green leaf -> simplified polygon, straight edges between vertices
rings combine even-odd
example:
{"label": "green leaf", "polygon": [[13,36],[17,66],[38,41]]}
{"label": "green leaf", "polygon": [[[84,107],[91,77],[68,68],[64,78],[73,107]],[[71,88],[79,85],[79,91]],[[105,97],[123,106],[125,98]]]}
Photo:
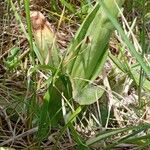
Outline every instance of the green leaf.
{"label": "green leaf", "polygon": [[26,20],[28,33],[29,37],[28,35],[29,38],[28,41],[30,45],[30,49],[31,51],[30,50],[31,54],[31,59],[33,64],[35,64],[34,60],[34,56],[33,43],[32,30],[31,26],[30,13],[30,1],[28,0],[24,0],[24,4],[26,16]]}
{"label": "green leaf", "polygon": [[[116,57],[115,57],[111,54],[109,54],[110,58],[114,63],[122,72],[126,73],[129,77],[133,79],[137,86],[138,85],[139,87],[139,81],[140,75],[137,71],[137,69],[140,69],[136,67],[129,67],[128,64],[123,62],[120,61],[122,60],[120,60]],[[150,84],[149,80],[145,78],[143,82],[143,88],[146,90],[150,91]],[[128,67],[126,67],[127,65]]]}
{"label": "green leaf", "polygon": [[65,6],[66,6],[67,9],[72,12],[75,13],[75,9],[73,4],[70,3],[65,0],[61,0],[61,3]]}
{"label": "green leaf", "polygon": [[[136,132],[136,134],[137,134],[145,130],[150,128],[150,125],[146,124],[147,125],[141,125],[128,127],[119,129],[115,129],[110,131],[111,130],[105,131],[101,133],[95,137],[93,137],[87,140],[86,144],[89,146],[95,143],[110,137],[115,135],[119,133],[121,133],[127,131],[138,130],[134,132]],[[118,144],[117,142],[116,144]],[[115,145],[114,143],[113,145]]]}
{"label": "green leaf", "polygon": [[12,48],[10,52],[12,56],[16,56],[20,50],[20,48],[19,47],[16,47]]}
{"label": "green leaf", "polygon": [[103,95],[104,91],[103,89],[98,87],[99,86],[90,86],[92,85],[88,86],[84,88],[83,89],[82,91],[78,92],[76,92],[78,93],[73,95],[76,95],[74,99],[81,105],[89,105],[95,102]]}
{"label": "green leaf", "polygon": [[86,145],[80,144],[81,145],[77,145],[77,150],[89,150],[89,149]]}
{"label": "green leaf", "polygon": [[[10,69],[16,68],[19,64],[21,60],[17,57],[19,56],[14,56],[10,55],[12,56],[8,56],[7,60],[5,62],[6,66]],[[17,54],[16,53],[16,55],[17,55]]]}
{"label": "green leaf", "polygon": [[124,40],[128,47],[132,55],[134,56],[141,66],[143,70],[149,79],[150,79],[150,66],[149,66],[145,63],[143,58],[142,57],[136,50],[134,46],[130,41],[126,34],[124,32],[120,25],[116,19],[116,18],[111,15],[111,12],[109,6],[108,8],[104,2],[102,2],[102,6],[104,10],[111,22],[114,26],[119,32],[122,37],[123,41]]}
{"label": "green leaf", "polygon": [[[106,61],[108,54],[108,45],[112,31],[114,30],[114,28],[111,22],[104,11],[102,6],[101,5],[101,1],[97,3],[89,15],[87,16],[76,35],[75,38],[71,44],[68,51],[69,55],[67,56],[65,61],[68,73],[69,73],[72,84],[73,91],[73,98],[78,99],[77,101],[81,104],[84,104],[86,103],[84,99],[82,103],[81,99],[76,97],[82,97],[82,100],[85,95],[81,96],[80,92],[82,91],[83,92],[84,87],[85,87],[95,80],[96,78],[100,73]],[[117,18],[118,13],[118,9],[116,6],[115,2],[111,0],[105,0],[105,3],[110,10],[112,12],[110,12],[112,17]],[[89,97],[94,98],[89,95],[88,94],[89,98],[87,104],[91,104],[91,103],[96,101],[96,99],[93,100]],[[124,1],[117,1],[119,6],[124,3],[122,2]],[[87,91],[90,92],[90,90]],[[87,93],[86,89],[85,90]]]}

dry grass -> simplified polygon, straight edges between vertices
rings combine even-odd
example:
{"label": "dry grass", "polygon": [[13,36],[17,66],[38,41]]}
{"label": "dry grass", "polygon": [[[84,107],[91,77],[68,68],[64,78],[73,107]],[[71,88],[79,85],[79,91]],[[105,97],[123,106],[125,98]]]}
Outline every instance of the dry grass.
{"label": "dry grass", "polygon": [[[0,32],[0,60],[1,64],[0,69],[0,146],[12,147],[16,149],[36,149],[36,141],[33,140],[37,132],[38,128],[37,126],[28,126],[28,122],[30,122],[30,118],[28,118],[25,105],[31,98],[34,95],[40,102],[45,92],[46,91],[34,89],[28,92],[28,78],[27,74],[30,68],[29,49],[28,50],[29,45],[25,37],[21,32],[12,10],[8,11],[6,3],[0,3],[0,14],[0,25],[2,29]],[[142,90],[142,95],[141,97],[143,104],[141,108],[139,107],[137,86],[131,77],[127,74],[121,71],[116,66],[110,57],[105,65],[103,72],[93,84],[97,86],[103,85],[107,91],[99,101],[92,105],[87,107],[82,116],[79,120],[75,127],[78,132],[85,139],[92,137],[101,131],[104,130],[116,128],[122,128],[127,126],[145,123],[149,123],[149,104],[150,94],[146,90]],[[31,5],[31,10],[40,10],[46,16],[57,36],[57,41],[61,52],[64,53],[67,47],[74,35],[80,23],[80,19],[77,17],[67,12],[67,18],[63,12],[62,5],[58,6],[61,8],[63,16],[59,14],[49,11],[51,5],[46,1],[42,1],[32,0]],[[128,49],[123,43],[121,36],[116,32],[115,32],[110,42],[110,56],[114,56],[131,66],[137,61],[132,57]],[[14,69],[7,68],[6,61],[13,47],[19,47],[20,51],[19,51],[21,58],[20,64]],[[57,145],[57,149],[68,150],[72,150],[76,148],[76,144],[69,134],[70,133],[65,133],[63,137],[60,138]],[[53,149],[56,141],[61,134],[58,128],[54,128],[48,139],[42,142],[41,149]],[[138,47],[136,41],[139,37],[137,32],[131,34],[128,30],[122,17],[120,22],[125,26],[124,31],[128,33],[129,38],[133,39],[136,47]],[[124,144],[116,146],[116,149],[128,148],[131,149],[137,146],[136,144]],[[37,83],[40,86],[43,82],[43,75],[45,78],[43,71],[36,75]],[[106,147],[105,142],[98,145],[93,145],[93,149],[99,148],[103,146]],[[22,16],[23,8],[19,8],[17,2],[15,2],[18,11]],[[73,1],[71,2],[79,8],[79,1]],[[25,18],[22,17],[25,28],[26,27]],[[138,24],[134,24],[134,28],[139,28]],[[148,34],[149,32],[149,23],[148,25]],[[142,135],[146,134],[144,131]],[[133,35],[134,36],[136,37],[134,40]]]}

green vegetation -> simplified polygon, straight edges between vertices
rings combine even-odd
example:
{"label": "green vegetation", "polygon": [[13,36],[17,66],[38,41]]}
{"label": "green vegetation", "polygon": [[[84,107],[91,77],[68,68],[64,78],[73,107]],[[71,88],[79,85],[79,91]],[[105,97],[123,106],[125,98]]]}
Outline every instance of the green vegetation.
{"label": "green vegetation", "polygon": [[0,4],[2,13],[0,14],[2,32],[0,36],[1,45],[0,68],[0,146],[18,149],[29,149],[33,150],[38,149],[75,149],[79,150],[98,149],[149,149],[150,145],[150,138],[149,134],[150,124],[150,109],[149,105],[150,99],[150,32],[150,4],[148,0],[75,0],[50,0],[20,0],[16,1],[10,0],[6,0]]}

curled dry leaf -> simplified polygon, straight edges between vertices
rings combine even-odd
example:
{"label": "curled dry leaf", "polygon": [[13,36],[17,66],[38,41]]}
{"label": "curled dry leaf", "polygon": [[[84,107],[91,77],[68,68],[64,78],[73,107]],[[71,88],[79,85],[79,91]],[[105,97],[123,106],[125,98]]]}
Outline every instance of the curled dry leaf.
{"label": "curled dry leaf", "polygon": [[31,11],[30,14],[31,18],[31,22],[33,33],[35,40],[36,45],[43,59],[43,63],[44,61],[46,65],[47,64],[50,62],[51,56],[51,51],[55,43],[55,35],[52,29],[51,30],[51,26],[50,24],[46,19],[42,13],[38,11]]}

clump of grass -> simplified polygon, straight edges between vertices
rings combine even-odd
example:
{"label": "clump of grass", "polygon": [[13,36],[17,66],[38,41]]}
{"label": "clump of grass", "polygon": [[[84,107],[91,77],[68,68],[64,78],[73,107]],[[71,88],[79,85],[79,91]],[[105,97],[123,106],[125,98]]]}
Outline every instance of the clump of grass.
{"label": "clump of grass", "polygon": [[[1,122],[2,126],[1,130],[2,136],[1,146],[11,146],[15,148],[25,148],[36,149],[40,148],[49,149],[68,149],[73,147],[77,149],[87,149],[96,148],[109,149],[121,147],[137,148],[141,148],[149,146],[149,140],[148,129],[150,128],[149,124],[144,123],[148,122],[149,86],[149,77],[150,73],[148,56],[145,52],[147,35],[145,26],[146,22],[145,18],[147,13],[144,9],[146,4],[144,0],[140,3],[143,9],[141,13],[142,17],[138,16],[129,22],[125,18],[120,7],[123,3],[123,1],[112,0],[100,1],[96,3],[93,1],[85,1],[76,4],[65,0],[58,2],[63,8],[59,7],[62,12],[60,15],[57,10],[57,1],[52,0],[51,3],[53,14],[61,18],[58,20],[57,33],[62,25],[74,12],[76,21],[84,21],[71,41],[67,46],[63,56],[59,51],[59,47],[56,42],[55,34],[50,30],[48,22],[41,26],[36,31],[33,25],[37,20],[31,21],[33,13],[29,10],[29,1],[25,1],[18,5],[24,5],[26,16],[26,28],[23,16],[17,10],[17,4],[10,1],[10,5],[15,15],[16,20],[19,22],[20,30],[22,32],[27,45],[24,52],[21,51],[22,47],[13,46],[3,58],[6,71],[1,81],[1,98],[4,102],[1,106],[0,112],[2,117]],[[132,3],[127,2],[126,9],[131,11],[136,8],[135,1]],[[142,23],[143,29],[139,32],[141,36],[136,38],[139,19]],[[119,11],[120,23],[116,19]],[[77,10],[78,6],[82,6],[79,12]],[[25,86],[17,86],[18,82]],[[110,36],[112,37],[109,48]],[[114,35],[110,35],[116,29]],[[4,130],[10,130],[9,134]],[[86,9],[84,14],[80,13]],[[111,53],[114,49],[115,55]],[[44,55],[45,52],[51,55]],[[43,18],[44,16],[35,16]],[[48,35],[54,34],[53,37]],[[8,75],[12,75],[11,79]],[[83,20],[85,14],[87,15]]]}

